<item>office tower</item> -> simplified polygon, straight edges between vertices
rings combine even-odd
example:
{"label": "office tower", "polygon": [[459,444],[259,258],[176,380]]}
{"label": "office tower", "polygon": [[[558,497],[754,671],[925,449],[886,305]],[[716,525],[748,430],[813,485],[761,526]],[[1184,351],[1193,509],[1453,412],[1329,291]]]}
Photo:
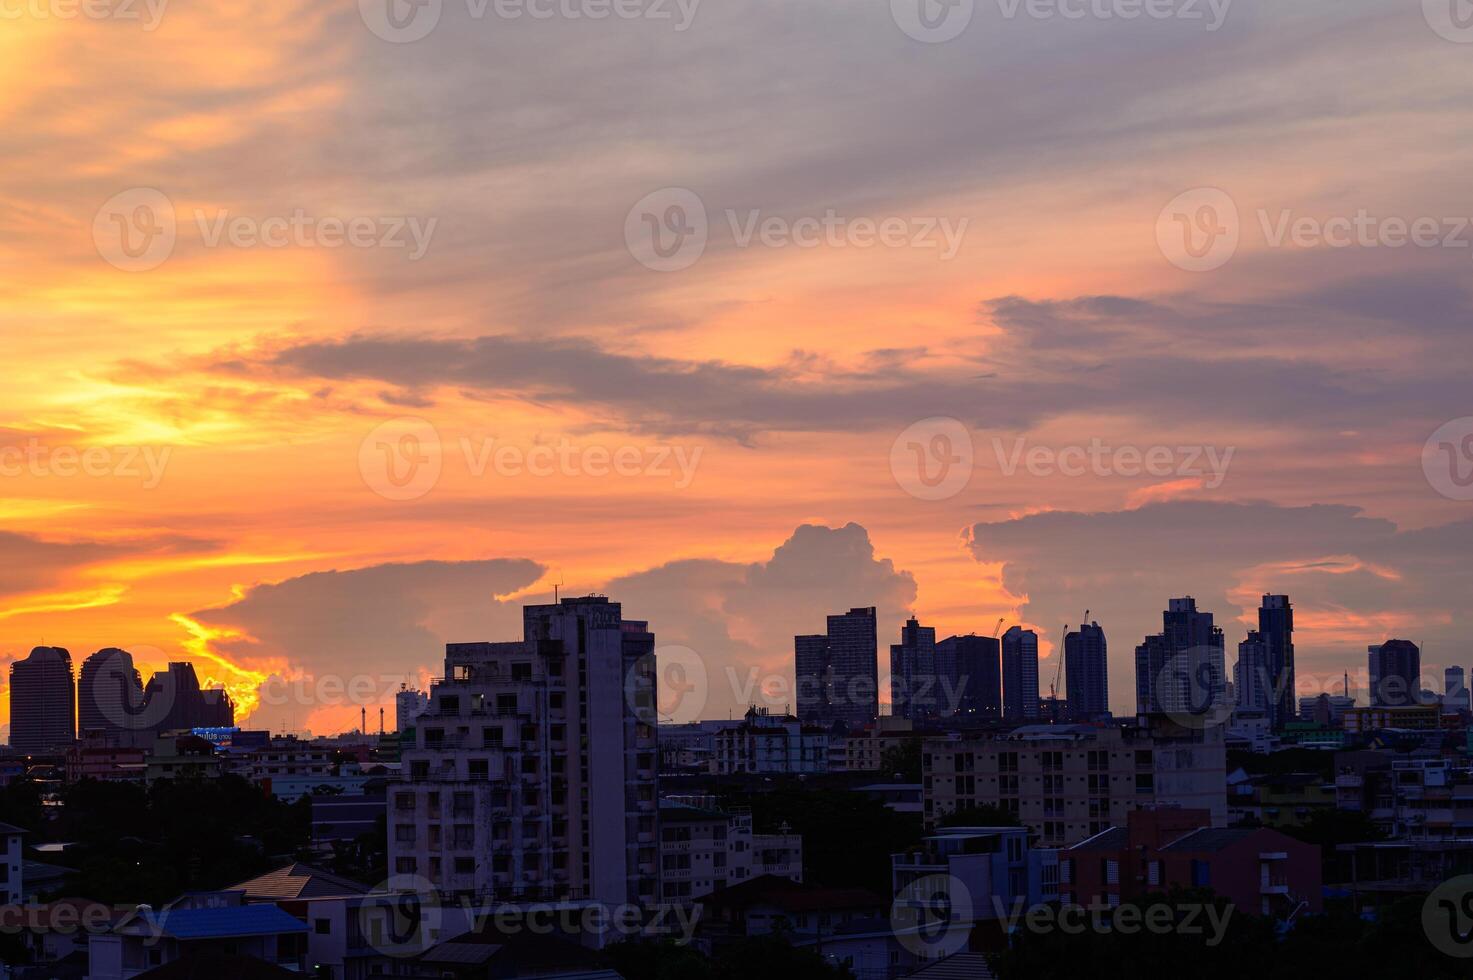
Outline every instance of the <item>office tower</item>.
{"label": "office tower", "polygon": [[1400,707],[1419,704],[1421,668],[1419,646],[1409,641],[1394,639],[1381,644],[1368,647],[1368,663],[1372,707]]}
{"label": "office tower", "polygon": [[1259,630],[1264,646],[1265,662],[1265,678],[1263,684],[1271,727],[1276,731],[1280,731],[1295,718],[1296,705],[1293,608],[1287,596],[1264,594],[1259,611]]}
{"label": "office tower", "polygon": [[1168,609],[1163,613],[1163,633],[1146,638],[1136,649],[1137,712],[1142,713],[1166,713],[1214,718],[1226,707],[1226,679],[1223,631],[1214,625],[1212,613],[1198,611],[1194,597],[1169,599]]}
{"label": "office tower", "polygon": [[876,608],[852,608],[849,613],[827,616],[827,634],[795,636],[795,675],[798,691],[798,716],[802,722],[824,725],[839,722],[854,729],[870,723],[878,716],[878,682]]}
{"label": "office tower", "polygon": [[1004,719],[1014,721],[1036,721],[1039,716],[1038,659],[1038,641],[1036,632],[1013,625],[1004,635],[1001,642],[1001,668],[1003,691]]}
{"label": "office tower", "polygon": [[35,647],[27,658],[11,664],[10,681],[11,749],[30,754],[43,754],[61,751],[76,738],[76,708],[75,685],[69,650],[57,647]]}
{"label": "office tower", "polygon": [[83,662],[78,675],[78,731],[81,736],[102,736],[131,744],[135,735],[152,734],[144,707],[144,691],[140,675],[129,652],[116,648],[106,648],[91,655]]}
{"label": "office tower", "polygon": [[938,670],[951,678],[951,690],[943,693],[944,698],[956,701],[955,716],[995,720],[1002,717],[1000,654],[1000,641],[994,637],[967,635],[950,637],[937,643]]}
{"label": "office tower", "polygon": [[1470,705],[1469,692],[1466,686],[1464,668],[1460,666],[1452,666],[1446,668],[1444,672],[1444,702],[1447,707],[1453,710],[1469,711]]}
{"label": "office tower", "polygon": [[1239,712],[1268,715],[1270,696],[1267,683],[1269,676],[1267,645],[1260,631],[1250,631],[1244,641],[1239,644],[1238,661],[1234,669],[1234,685],[1236,704]]}
{"label": "office tower", "polygon": [[1105,634],[1096,621],[1066,635],[1064,646],[1066,688],[1069,716],[1076,721],[1092,721],[1109,716],[1107,666],[1107,644]]}
{"label": "office tower", "polygon": [[144,690],[145,712],[153,729],[158,732],[204,728],[231,727],[233,723],[233,704],[224,689],[202,689],[192,662],[170,662],[166,671],[154,673]]}
{"label": "office tower", "polygon": [[653,636],[644,622],[623,619],[621,605],[598,595],[524,607],[522,641],[447,644],[443,678],[431,685],[428,708],[414,720],[413,742],[402,749],[404,782],[389,786],[389,869],[392,874],[425,878],[443,895],[485,901],[584,899],[612,906],[653,903],[656,895],[656,685]]}
{"label": "office tower", "polygon": [[940,713],[941,703],[935,632],[934,628],[921,626],[913,616],[906,623],[901,632],[901,643],[891,645],[891,712],[893,716],[911,719],[936,716]]}

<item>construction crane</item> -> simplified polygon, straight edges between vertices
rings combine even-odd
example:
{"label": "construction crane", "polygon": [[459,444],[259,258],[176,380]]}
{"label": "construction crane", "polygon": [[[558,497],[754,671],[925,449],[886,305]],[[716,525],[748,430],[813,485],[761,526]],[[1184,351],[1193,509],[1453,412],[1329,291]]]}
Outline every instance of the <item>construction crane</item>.
{"label": "construction crane", "polygon": [[[1053,681],[1050,684],[1050,699],[1057,700],[1057,689],[1061,679],[1064,654],[1063,644],[1065,640],[1061,639],[1060,644],[1056,652],[1056,669]],[[1069,630],[1068,624],[1065,624],[1060,637],[1067,637]]]}
{"label": "construction crane", "polygon": [[994,633],[992,634],[992,638],[996,639],[999,635],[1001,628],[1006,621],[1006,617],[1000,617],[997,622],[994,629]]}

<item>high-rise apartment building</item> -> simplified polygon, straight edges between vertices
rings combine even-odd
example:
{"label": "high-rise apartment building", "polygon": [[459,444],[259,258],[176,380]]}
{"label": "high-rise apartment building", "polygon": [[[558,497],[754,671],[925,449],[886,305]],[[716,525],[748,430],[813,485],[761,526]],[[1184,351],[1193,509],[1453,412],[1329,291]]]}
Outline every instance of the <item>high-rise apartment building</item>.
{"label": "high-rise apartment building", "polygon": [[10,674],[10,714],[11,724],[10,745],[15,751],[36,754],[63,752],[76,736],[76,692],[70,653],[64,647],[35,647],[28,657],[12,664]]}
{"label": "high-rise apartment building", "polygon": [[803,723],[826,724],[840,722],[853,729],[871,723],[878,715],[878,684],[876,608],[852,608],[849,613],[827,616],[827,634],[795,636],[795,678],[797,686],[798,716]]}
{"label": "high-rise apartment building", "polygon": [[131,742],[135,737],[141,745],[145,736],[151,740],[152,730],[144,706],[144,689],[140,675],[129,652],[116,648],[106,648],[91,655],[82,663],[77,682],[78,704],[78,732],[84,736],[97,736]]}
{"label": "high-rise apartment building", "polygon": [[1234,669],[1234,690],[1237,709],[1241,712],[1268,717],[1270,696],[1266,682],[1269,675],[1267,646],[1260,631],[1249,631],[1246,639],[1239,644],[1237,664]]}
{"label": "high-rise apartment building", "polygon": [[1038,638],[1035,631],[1013,626],[1004,635],[1001,642],[1001,667],[1003,694],[1003,715],[1007,721],[1031,721],[1039,718],[1038,655]]}
{"label": "high-rise apartment building", "polygon": [[613,905],[655,902],[657,876],[657,756],[654,639],[645,622],[623,619],[621,605],[598,595],[523,608],[523,641],[447,644],[444,677],[431,684],[428,709],[414,720],[413,742],[402,749],[403,782],[389,787],[389,857],[391,874],[420,876],[443,894],[492,901],[519,899],[584,899]]}
{"label": "high-rise apartment building", "polygon": [[912,719],[935,717],[942,713],[943,704],[942,689],[934,628],[921,626],[913,616],[902,628],[900,644],[891,644],[891,712],[893,716]]}
{"label": "high-rise apartment building", "polygon": [[1163,633],[1146,638],[1136,649],[1137,713],[1142,714],[1166,713],[1210,719],[1225,718],[1227,706],[1227,689],[1223,631],[1214,625],[1213,613],[1198,610],[1195,598],[1171,598],[1163,615]]}
{"label": "high-rise apartment building", "polygon": [[234,722],[234,706],[228,694],[223,688],[202,688],[191,662],[169,662],[167,670],[156,673],[151,677],[144,690],[145,713],[153,730],[160,733],[175,730],[231,727]]}
{"label": "high-rise apartment building", "polygon": [[950,637],[937,643],[938,668],[952,677],[952,688],[945,696],[955,699],[956,707],[954,714],[958,717],[982,720],[996,720],[1002,717],[1002,698],[999,639],[993,637],[967,635]]}
{"label": "high-rise apartment building", "polygon": [[1266,675],[1262,683],[1270,724],[1274,730],[1281,731],[1289,723],[1295,720],[1297,693],[1295,687],[1294,620],[1293,609],[1288,596],[1265,594],[1259,610],[1259,630],[1264,650],[1264,670]]}
{"label": "high-rise apartment building", "polygon": [[1371,702],[1371,707],[1402,707],[1420,704],[1421,678],[1420,647],[1409,641],[1393,639],[1381,644],[1368,647],[1368,662]]}
{"label": "high-rise apartment building", "polygon": [[1450,711],[1467,711],[1470,707],[1469,691],[1466,686],[1464,668],[1460,666],[1451,666],[1444,669],[1444,705]]}
{"label": "high-rise apartment building", "polygon": [[1109,716],[1107,643],[1103,629],[1094,621],[1066,635],[1064,645],[1066,693],[1070,717],[1076,721],[1093,721]]}

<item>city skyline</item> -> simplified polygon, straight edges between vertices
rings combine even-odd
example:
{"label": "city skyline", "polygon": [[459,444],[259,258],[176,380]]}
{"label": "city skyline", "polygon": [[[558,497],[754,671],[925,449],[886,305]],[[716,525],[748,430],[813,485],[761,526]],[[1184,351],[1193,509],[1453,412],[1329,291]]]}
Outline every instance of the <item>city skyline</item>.
{"label": "city skyline", "polygon": [[[877,604],[886,636],[912,611],[944,634],[986,633],[999,616],[1037,629],[1044,662],[1085,607],[1124,643],[1146,634],[1152,598],[1188,587],[1225,620],[1250,614],[1262,589],[1298,596],[1297,669],[1331,676],[1368,643],[1406,635],[1450,660],[1473,623],[1448,569],[1473,543],[1461,453],[1465,392],[1466,248],[1334,246],[1292,232],[1302,221],[1455,219],[1465,209],[1466,160],[1443,129],[1467,58],[1417,9],[1364,0],[1234,4],[1216,31],[1196,22],[1004,19],[988,4],[956,39],[930,44],[907,34],[884,5],[702,4],[690,23],[476,22],[456,3],[431,35],[408,44],[376,37],[352,2],[278,4],[262,22],[219,4],[172,5],[154,28],[23,18],[7,23],[3,270],[10,339],[0,554],[26,573],[0,582],[0,654],[15,660],[37,645],[128,649],[149,670],[183,658],[232,691],[244,717],[322,730],[351,724],[356,710],[310,712],[253,704],[262,679],[435,669],[440,644],[504,625],[471,611],[470,598],[547,596],[558,581],[582,591],[681,590],[662,636],[726,663],[776,669],[800,623],[763,624],[749,596],[798,527],[856,525],[904,580],[839,590],[791,579],[812,609]],[[1213,271],[1185,270],[1161,251],[1174,199],[1208,187],[1228,195],[1238,215],[1237,254]],[[704,203],[708,247],[690,267],[660,272],[629,251],[642,200],[681,187]],[[133,269],[116,236],[149,200],[176,230],[173,252],[152,269]],[[290,231],[300,210],[316,235],[324,218],[375,222],[374,247],[330,246]],[[905,222],[904,245],[858,246],[821,228],[830,211],[847,222]],[[945,435],[962,460],[930,486],[895,469]],[[1216,568],[1175,557],[1124,595],[1137,554],[1177,551],[1192,538]],[[622,112],[570,109],[568,99],[629,82],[645,96]],[[676,77],[711,72],[723,85],[646,90],[648,65],[669,55]],[[819,222],[816,248],[762,231],[769,223]],[[146,59],[95,43],[109,27],[146,46]],[[775,113],[741,107],[787,78]],[[1404,134],[1395,149],[1365,138],[1369,120]],[[1232,123],[1220,111],[1223,91],[1249,93]],[[286,223],[287,244],[265,246],[270,221]],[[855,79],[858,98],[835,95],[833,77]],[[377,247],[395,219],[404,248]],[[735,119],[730,138],[713,135],[710,118]],[[1014,93],[978,108],[975,91]],[[1056,84],[1022,84],[1028,65]]]}

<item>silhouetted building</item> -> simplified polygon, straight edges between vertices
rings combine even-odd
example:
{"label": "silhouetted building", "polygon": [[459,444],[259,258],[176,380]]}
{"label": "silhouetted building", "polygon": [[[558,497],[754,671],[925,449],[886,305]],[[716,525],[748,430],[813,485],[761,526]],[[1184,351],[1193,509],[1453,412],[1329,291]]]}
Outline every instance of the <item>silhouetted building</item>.
{"label": "silhouetted building", "polygon": [[1419,704],[1421,668],[1419,646],[1409,641],[1394,639],[1368,648],[1368,663],[1372,707],[1401,707]]}
{"label": "silhouetted building", "polygon": [[1223,631],[1215,626],[1213,613],[1198,611],[1195,599],[1189,596],[1171,599],[1163,616],[1163,633],[1146,638],[1136,649],[1137,712],[1141,714],[1164,713],[1207,716],[1225,709],[1227,700]]}
{"label": "silhouetted building", "polygon": [[913,616],[902,629],[901,643],[891,645],[891,712],[893,716],[912,719],[935,716],[941,713],[940,681],[934,628],[921,626]]}
{"label": "silhouetted building", "polygon": [[1013,625],[1004,635],[1001,644],[1001,666],[1003,693],[1003,712],[1005,720],[1028,721],[1039,719],[1038,640],[1036,632]]}
{"label": "silhouetted building", "polygon": [[1295,718],[1296,702],[1294,645],[1293,641],[1294,623],[1293,608],[1287,595],[1265,595],[1263,597],[1259,612],[1259,632],[1263,643],[1265,676],[1263,684],[1269,719],[1273,730],[1280,731]]}
{"label": "silhouetted building", "polygon": [[1466,686],[1464,668],[1460,666],[1451,666],[1444,669],[1444,705],[1451,710],[1469,710],[1470,706],[1469,692]]}
{"label": "silhouetted building", "polygon": [[827,634],[795,636],[795,668],[799,719],[805,723],[827,724],[837,721],[851,727],[860,727],[873,721],[878,715],[878,684],[876,608],[853,608],[849,613],[827,617]]}
{"label": "silhouetted building", "polygon": [[1000,656],[1000,644],[998,638],[972,635],[950,637],[936,644],[938,668],[949,671],[953,682],[953,692],[948,695],[956,699],[956,716],[998,720],[1002,715]]}
{"label": "silhouetted building", "polygon": [[76,737],[76,696],[71,657],[67,649],[56,647],[35,647],[27,658],[11,664],[10,685],[11,748],[31,755],[62,752]]}
{"label": "silhouetted building", "polygon": [[1091,721],[1109,716],[1107,665],[1107,644],[1104,632],[1096,621],[1066,635],[1064,646],[1066,681],[1066,694],[1069,716],[1075,721]]}
{"label": "silhouetted building", "polygon": [[106,648],[91,655],[82,664],[78,677],[78,731],[83,735],[126,736],[152,730],[144,711],[144,691],[140,675],[129,652],[116,648]]}
{"label": "silhouetted building", "polygon": [[1237,663],[1234,670],[1234,684],[1236,704],[1239,712],[1252,713],[1268,717],[1270,697],[1266,682],[1269,675],[1267,646],[1260,631],[1249,631],[1246,639],[1239,644]]}
{"label": "silhouetted building", "polygon": [[225,728],[234,725],[233,704],[224,689],[201,689],[193,664],[186,662],[170,662],[167,671],[154,674],[145,690],[145,714],[156,732],[201,728]]}

